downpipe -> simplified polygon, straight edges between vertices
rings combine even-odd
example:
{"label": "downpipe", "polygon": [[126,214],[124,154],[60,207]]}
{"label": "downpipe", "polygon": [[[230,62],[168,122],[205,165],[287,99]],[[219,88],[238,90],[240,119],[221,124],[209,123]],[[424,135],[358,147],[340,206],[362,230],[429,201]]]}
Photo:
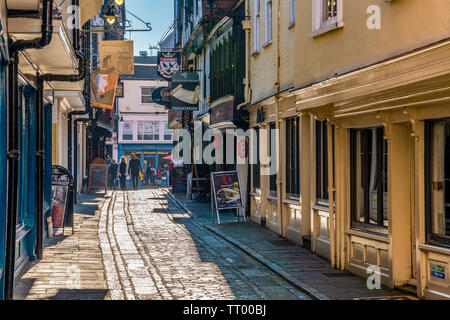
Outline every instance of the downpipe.
{"label": "downpipe", "polygon": [[[19,52],[29,49],[41,49],[47,46],[51,41],[53,33],[53,0],[44,0],[43,4],[41,34],[40,38],[28,40],[20,40],[14,41],[10,38],[10,44],[9,51],[11,59],[8,71],[8,124],[7,181],[7,225],[6,238],[5,275],[5,281],[4,296],[6,300],[13,300],[16,246],[16,233],[18,202],[18,180],[20,152],[19,149],[19,123],[18,104],[19,100],[18,79]],[[36,224],[37,229],[40,226]]]}

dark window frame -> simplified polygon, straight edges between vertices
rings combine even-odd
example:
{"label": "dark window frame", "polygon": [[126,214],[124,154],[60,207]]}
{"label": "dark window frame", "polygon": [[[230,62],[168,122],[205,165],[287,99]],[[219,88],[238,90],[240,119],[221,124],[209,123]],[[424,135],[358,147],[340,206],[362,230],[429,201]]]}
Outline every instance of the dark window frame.
{"label": "dark window frame", "polygon": [[286,162],[285,173],[286,175],[285,192],[288,197],[293,197],[295,198],[300,197],[301,190],[300,185],[300,117],[293,117],[285,119],[286,127]]}
{"label": "dark window frame", "polygon": [[[277,173],[275,174],[270,175],[269,180],[269,188],[271,195],[277,195],[277,182],[276,184],[277,178]],[[273,153],[272,146],[272,130],[276,130],[276,124],[277,123],[273,122],[269,124],[269,142],[268,140],[269,146],[269,153],[272,160],[272,151]],[[276,147],[275,145],[275,149],[276,151]],[[277,143],[278,145],[278,140]]]}
{"label": "dark window frame", "polygon": [[[322,204],[328,206],[329,202],[328,181],[328,174],[329,176],[328,167],[328,121],[326,120],[322,121],[316,120],[315,125],[315,160],[316,168],[315,172],[316,176],[316,189],[315,191],[317,204]],[[334,149],[335,147],[335,127],[333,124],[332,129],[332,149],[333,171],[333,181],[334,183],[335,153]]]}
{"label": "dark window frame", "polygon": [[257,148],[256,159],[256,163],[252,164],[252,187],[253,191],[256,191],[261,189],[261,180],[260,159],[260,147],[259,143],[260,139],[259,129],[258,127],[253,129],[256,131],[256,144]]}
{"label": "dark window frame", "polygon": [[[371,127],[373,128],[350,129],[350,186],[351,208],[351,224],[353,228],[370,229],[373,231],[385,234],[389,227],[389,221],[387,226],[384,225],[385,218],[384,211],[384,199],[388,194],[387,186],[388,166],[386,158],[388,153],[387,146],[387,142],[384,138],[384,127]],[[370,208],[370,197],[371,193],[370,186],[370,175],[372,151],[373,137],[371,131],[376,128],[376,166],[375,171],[377,201],[377,212],[376,223],[371,223]],[[364,207],[363,212],[364,218],[364,222],[357,219],[357,208],[360,204],[356,201],[357,189],[357,176],[356,172],[357,164],[356,165],[357,157],[364,157],[361,161],[361,182],[363,191]],[[358,132],[361,132],[361,154],[356,155],[356,137]],[[382,188],[378,187],[381,180]],[[377,151],[382,150],[382,152]]]}
{"label": "dark window frame", "polygon": [[[432,200],[433,178],[431,173],[432,163],[432,155],[433,151],[432,146],[433,138],[434,138],[432,130],[435,123],[446,122],[450,125],[450,121],[449,117],[444,119],[440,119],[432,120],[425,121],[425,155],[424,153],[425,161],[425,220],[426,236],[426,240],[428,244],[450,248],[450,236],[445,236],[433,234],[432,226],[433,222],[432,209]],[[444,168],[444,172],[445,170],[448,168]]]}

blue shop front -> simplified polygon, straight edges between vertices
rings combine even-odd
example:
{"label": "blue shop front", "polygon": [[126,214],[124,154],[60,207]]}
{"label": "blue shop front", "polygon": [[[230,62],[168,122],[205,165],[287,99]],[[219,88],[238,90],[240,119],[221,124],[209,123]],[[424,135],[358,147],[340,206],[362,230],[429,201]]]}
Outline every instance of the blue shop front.
{"label": "blue shop front", "polygon": [[163,177],[162,186],[167,186],[167,181],[165,173],[171,163],[172,160],[164,159],[172,154],[173,144],[172,143],[168,144],[118,144],[118,162],[122,156],[126,156],[128,163],[132,153],[135,153],[138,158],[140,159],[142,167],[144,168],[144,163],[149,163],[154,169],[160,168]]}

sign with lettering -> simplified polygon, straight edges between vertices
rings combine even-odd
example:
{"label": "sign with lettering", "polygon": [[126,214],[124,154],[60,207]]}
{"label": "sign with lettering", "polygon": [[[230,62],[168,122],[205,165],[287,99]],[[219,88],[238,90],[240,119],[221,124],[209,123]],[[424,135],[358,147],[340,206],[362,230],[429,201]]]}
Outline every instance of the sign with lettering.
{"label": "sign with lettering", "polygon": [[133,41],[127,41],[116,40],[112,41],[100,41],[99,46],[100,60],[103,65],[105,60],[110,60],[111,74],[128,75],[134,75],[134,46]]}
{"label": "sign with lettering", "polygon": [[[242,196],[240,180],[238,171],[229,171],[225,172],[211,172],[211,188],[212,196],[211,194],[212,207],[214,207],[216,211],[219,224],[220,224],[220,220],[219,211],[221,210],[236,209],[236,210],[244,208],[243,198]],[[213,224],[214,222],[214,213],[213,216]],[[238,218],[240,218],[238,211]],[[246,221],[245,216],[244,217],[244,221]]]}
{"label": "sign with lettering", "polygon": [[430,265],[430,267],[431,277],[440,280],[446,280],[446,270],[445,266],[440,264],[431,262]]}
{"label": "sign with lettering", "polygon": [[52,202],[51,213],[52,223],[54,228],[63,228],[67,219],[69,214],[71,214],[70,210],[68,210],[69,188],[73,183],[72,177],[70,173],[67,169],[60,166],[53,166],[52,171]]}

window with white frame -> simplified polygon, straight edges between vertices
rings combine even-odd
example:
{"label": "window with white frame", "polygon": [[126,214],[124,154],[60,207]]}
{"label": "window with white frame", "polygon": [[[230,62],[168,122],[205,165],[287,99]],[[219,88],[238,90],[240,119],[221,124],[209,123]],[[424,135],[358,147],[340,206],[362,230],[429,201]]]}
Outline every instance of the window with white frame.
{"label": "window with white frame", "polygon": [[149,141],[160,140],[159,133],[160,131],[159,126],[159,122],[145,121],[139,121],[138,124],[138,140],[143,141]]}
{"label": "window with white frame", "polygon": [[291,23],[295,21],[295,0],[290,0],[290,21]]}
{"label": "window with white frame", "polygon": [[168,124],[169,123],[164,123],[164,140],[167,141],[171,141],[172,139],[173,130],[169,129]]}
{"label": "window with white frame", "polygon": [[254,50],[255,52],[259,50],[260,48],[260,0],[254,0]]}
{"label": "window with white frame", "polygon": [[313,31],[317,31],[321,29],[328,28],[334,29],[333,26],[336,28],[339,27],[337,24],[342,22],[342,0],[313,0]]}
{"label": "window with white frame", "polygon": [[144,104],[148,104],[153,103],[152,96],[152,94],[154,90],[154,88],[141,88],[141,103]]}
{"label": "window with white frame", "polygon": [[133,122],[129,121],[127,121],[122,124],[122,140],[129,141],[133,140]]}
{"label": "window with white frame", "polygon": [[272,21],[273,17],[272,10],[272,0],[265,0],[266,2],[266,43],[272,41],[273,35],[273,25]]}

